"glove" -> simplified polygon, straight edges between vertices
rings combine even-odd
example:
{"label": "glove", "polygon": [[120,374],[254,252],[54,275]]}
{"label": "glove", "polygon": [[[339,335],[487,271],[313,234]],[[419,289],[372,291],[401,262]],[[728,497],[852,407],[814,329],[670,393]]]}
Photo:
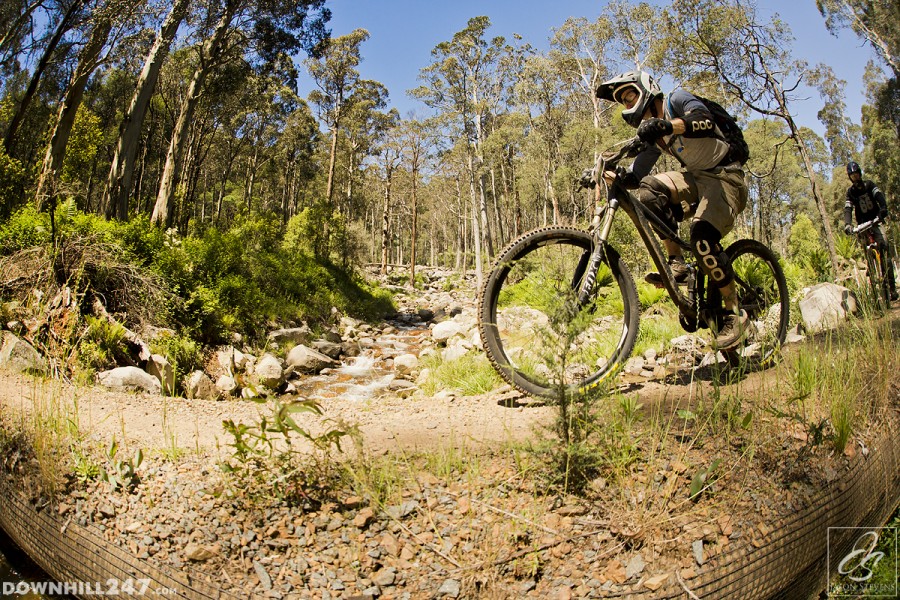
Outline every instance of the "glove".
{"label": "glove", "polygon": [[626,189],[636,189],[641,184],[632,171],[629,170],[622,166],[616,166],[616,173],[617,177]]}
{"label": "glove", "polygon": [[882,222],[886,222],[888,219],[888,210],[884,210],[879,212],[879,218]]}
{"label": "glove", "polygon": [[644,142],[648,144],[653,144],[659,138],[673,133],[673,127],[670,121],[657,118],[651,118],[641,122],[638,128],[637,133],[638,137]]}
{"label": "glove", "polygon": [[853,228],[850,224],[846,224],[844,227],[844,233],[847,235],[851,235],[853,232]]}
{"label": "glove", "polygon": [[596,181],[594,177],[594,173],[592,169],[587,169],[583,171],[581,176],[577,182],[581,189],[593,189],[596,185]]}

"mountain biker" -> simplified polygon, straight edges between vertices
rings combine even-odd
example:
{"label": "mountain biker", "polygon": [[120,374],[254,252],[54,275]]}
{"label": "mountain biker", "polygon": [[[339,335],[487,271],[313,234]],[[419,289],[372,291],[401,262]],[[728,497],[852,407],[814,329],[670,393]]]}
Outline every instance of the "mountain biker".
{"label": "mountain biker", "polygon": [[[844,232],[848,235],[853,234],[852,218],[854,212],[857,224],[865,223],[878,217],[882,223],[888,219],[888,211],[885,197],[881,190],[871,180],[863,179],[861,167],[858,163],[852,161],[847,164],[847,174],[852,183],[847,191],[843,215],[845,225]],[[886,277],[889,287],[891,300],[895,302],[898,298],[893,263],[891,259],[890,248],[880,224],[876,224],[873,228],[873,235],[884,256],[888,257],[886,264]]]}
{"label": "mountain biker", "polygon": [[[731,264],[720,243],[721,239],[733,229],[735,218],[746,206],[748,194],[741,162],[734,159],[734,150],[715,123],[708,107],[697,97],[682,89],[677,89],[666,96],[648,72],[631,71],[601,83],[596,90],[596,97],[624,105],[623,119],[637,130],[637,135],[649,146],[636,157],[630,169],[620,168],[618,175],[627,188],[634,189],[641,202],[673,230],[677,231],[677,223],[690,217],[690,246],[702,270],[720,290],[728,314],[718,331],[714,343],[718,349],[732,349],[742,342],[753,327],[746,312],[738,307]],[[676,283],[686,283],[689,274],[680,246],[672,240],[662,239]],[[662,152],[672,155],[682,164],[683,170],[649,175]],[[645,280],[660,286],[663,279],[659,273],[649,273]],[[617,174],[605,173],[603,177],[610,181]]]}

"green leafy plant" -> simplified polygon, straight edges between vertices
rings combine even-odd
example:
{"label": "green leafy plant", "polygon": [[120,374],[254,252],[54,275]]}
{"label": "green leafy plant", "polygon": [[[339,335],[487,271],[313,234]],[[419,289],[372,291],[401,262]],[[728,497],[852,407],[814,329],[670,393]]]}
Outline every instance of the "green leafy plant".
{"label": "green leafy plant", "polygon": [[698,500],[703,492],[711,489],[711,487],[718,475],[718,470],[722,463],[722,459],[716,457],[709,465],[698,470],[695,474],[690,485],[690,499],[694,501]]}
{"label": "green leafy plant", "polygon": [[290,501],[308,497],[311,489],[317,487],[322,471],[309,463],[296,465],[297,459],[308,457],[301,451],[296,449],[292,436],[297,435],[313,445],[314,449],[326,455],[333,449],[340,450],[341,439],[349,434],[349,430],[342,427],[335,427],[315,436],[295,421],[294,416],[301,413],[311,413],[320,417],[323,413],[320,405],[315,400],[304,400],[286,403],[277,398],[271,400],[253,398],[258,404],[271,403],[271,412],[261,415],[260,420],[255,424],[236,423],[232,420],[223,420],[223,427],[233,440],[227,445],[233,448],[232,461],[222,461],[220,468],[246,484],[256,482],[257,488],[274,494],[277,498]]}
{"label": "green leafy plant", "polygon": [[119,447],[114,437],[106,452],[107,465],[100,468],[100,479],[110,484],[113,489],[123,489],[130,492],[140,483],[140,479],[136,472],[143,461],[143,452],[139,447],[135,452],[132,458],[125,459],[117,458]]}

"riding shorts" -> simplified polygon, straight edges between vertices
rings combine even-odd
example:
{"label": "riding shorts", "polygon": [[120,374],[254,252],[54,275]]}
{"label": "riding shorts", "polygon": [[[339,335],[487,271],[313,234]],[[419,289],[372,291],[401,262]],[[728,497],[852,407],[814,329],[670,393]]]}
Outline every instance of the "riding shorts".
{"label": "riding shorts", "polygon": [[742,168],[736,163],[726,167],[705,171],[686,172],[676,171],[661,173],[651,176],[666,187],[668,191],[669,201],[680,206],[685,219],[710,222],[724,237],[732,230],[736,216],[745,209],[748,199],[748,193]]}

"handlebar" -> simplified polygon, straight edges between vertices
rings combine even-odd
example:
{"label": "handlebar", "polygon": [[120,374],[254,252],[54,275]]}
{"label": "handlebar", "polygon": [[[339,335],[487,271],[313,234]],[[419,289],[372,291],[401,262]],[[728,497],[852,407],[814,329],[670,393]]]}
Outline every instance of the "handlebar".
{"label": "handlebar", "polygon": [[853,228],[852,233],[859,234],[864,232],[882,222],[879,217],[875,217],[875,218],[871,220],[861,224],[857,225],[857,227]]}
{"label": "handlebar", "polygon": [[637,137],[634,137],[622,143],[619,149],[610,155],[607,152],[601,153],[593,169],[585,171],[579,181],[582,186],[593,188],[596,184],[604,171],[616,170],[615,168],[622,159],[630,157],[635,157],[647,148],[647,144]]}

